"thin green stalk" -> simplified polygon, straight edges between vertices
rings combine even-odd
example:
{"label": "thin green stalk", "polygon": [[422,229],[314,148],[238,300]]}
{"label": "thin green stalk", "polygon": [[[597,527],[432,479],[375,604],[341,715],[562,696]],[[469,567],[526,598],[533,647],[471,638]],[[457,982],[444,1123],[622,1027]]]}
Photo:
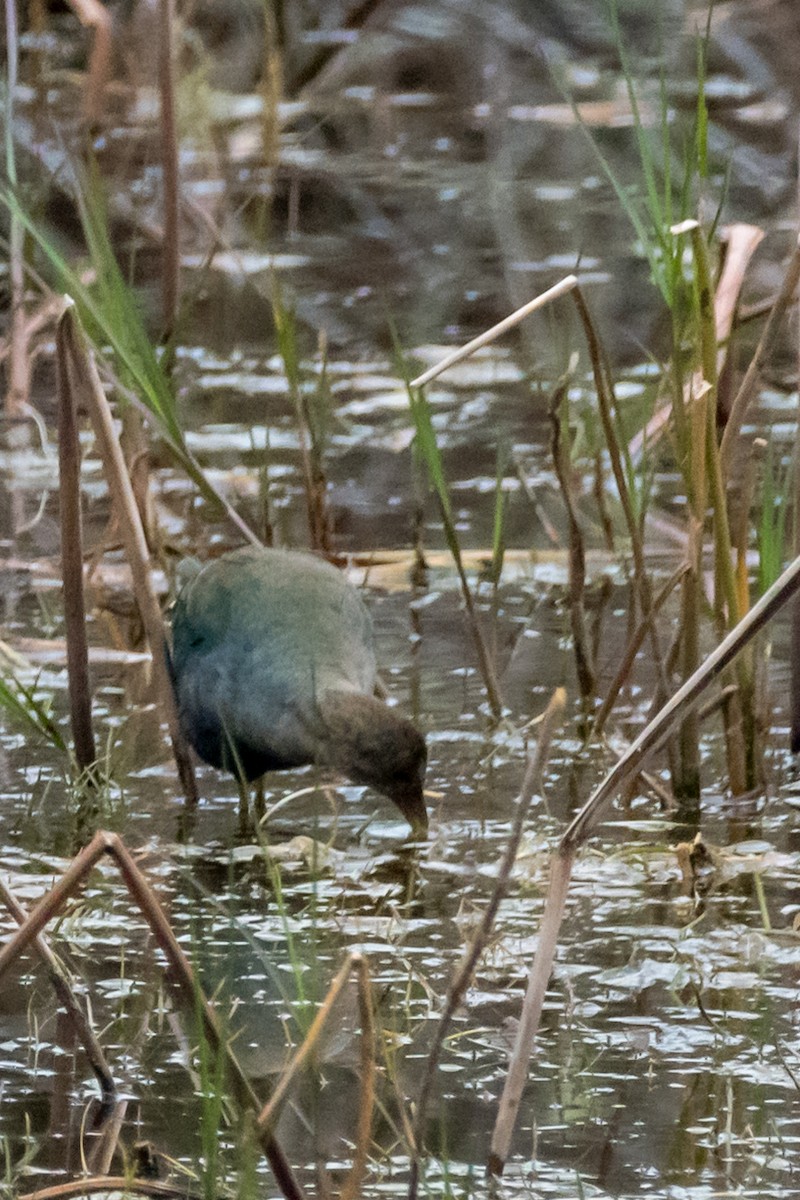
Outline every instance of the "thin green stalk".
{"label": "thin green stalk", "polygon": [[499,720],[502,715],[503,706],[495,669],[485,642],[464,567],[449,493],[440,452],[433,427],[429,406],[422,389],[407,384],[407,389],[412,418],[416,433],[416,441],[438,500],[446,541],[454,560],[459,578],[464,603],[477,654],[490,709],[495,720]]}
{"label": "thin green stalk", "polygon": [[507,509],[507,495],[503,488],[503,481],[509,458],[507,446],[499,446],[497,451],[496,464],[495,499],[493,522],[491,578],[496,588],[501,580],[506,543],[505,536],[505,524]]}
{"label": "thin green stalk", "polygon": [[327,483],[322,464],[322,448],[318,425],[314,419],[303,390],[294,313],[284,303],[277,279],[273,279],[272,309],[278,344],[291,399],[295,411],[311,548],[326,554],[331,554],[331,535],[327,499]]}

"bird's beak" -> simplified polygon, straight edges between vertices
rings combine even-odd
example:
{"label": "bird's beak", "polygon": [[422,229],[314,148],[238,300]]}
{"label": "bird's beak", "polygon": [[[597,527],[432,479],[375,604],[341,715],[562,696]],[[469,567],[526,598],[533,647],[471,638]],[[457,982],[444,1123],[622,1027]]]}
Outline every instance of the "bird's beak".
{"label": "bird's beak", "polygon": [[400,796],[393,797],[395,801],[410,825],[414,838],[423,838],[427,836],[428,830],[428,815],[424,800],[423,791],[421,785],[411,789]]}

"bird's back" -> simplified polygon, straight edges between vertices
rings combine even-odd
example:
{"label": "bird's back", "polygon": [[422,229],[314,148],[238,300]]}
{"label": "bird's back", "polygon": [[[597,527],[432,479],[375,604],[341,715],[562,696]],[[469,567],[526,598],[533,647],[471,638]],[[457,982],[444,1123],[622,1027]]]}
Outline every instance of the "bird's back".
{"label": "bird's back", "polygon": [[[308,555],[289,551],[245,548],[223,556],[201,568],[180,592],[173,617],[173,654],[177,697],[183,724],[200,755],[216,765],[225,765],[224,738],[236,745],[247,775],[315,760],[314,732],[320,698],[332,690],[372,694],[376,672],[370,617],[356,591],[334,566]],[[251,767],[244,758],[255,757]]]}

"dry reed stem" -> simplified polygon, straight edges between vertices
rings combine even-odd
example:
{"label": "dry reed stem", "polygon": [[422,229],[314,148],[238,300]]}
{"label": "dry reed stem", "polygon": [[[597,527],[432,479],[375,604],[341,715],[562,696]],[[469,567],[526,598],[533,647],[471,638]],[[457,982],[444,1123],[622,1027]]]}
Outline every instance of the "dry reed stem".
{"label": "dry reed stem", "polygon": [[[600,737],[620,691],[628,677],[636,657],[649,630],[649,621],[642,619],[635,630],[627,645],[619,668],[596,715],[591,733],[591,739]],[[652,612],[656,616],[674,589],[689,570],[689,565],[683,562],[672,574],[654,599]]]}
{"label": "dry reed stem", "polygon": [[[761,229],[752,225],[737,223],[726,228],[727,250],[723,267],[714,297],[715,325],[718,349],[716,374],[720,374],[728,353],[728,342],[734,322],[736,307],[744,276],[751,257],[764,235]],[[672,413],[672,403],[668,402],[657,410],[644,428],[629,441],[629,453],[634,461],[638,461],[645,449],[655,444],[667,429]],[[698,372],[686,384],[685,402],[688,407],[699,393],[702,377]],[[671,232],[676,235],[690,233],[698,224],[694,221],[688,221],[672,228]]]}
{"label": "dry reed stem", "polygon": [[[120,837],[112,833],[99,830],[88,845],[77,855],[58,881],[36,906],[22,926],[0,950],[0,980],[8,968],[35,939],[50,919],[60,911],[69,897],[78,889],[89,872],[106,853],[113,858],[133,899],[141,911],[170,966],[173,979],[187,1004],[196,1012],[203,1025],[205,1034],[215,1053],[224,1055],[228,1081],[239,1107],[255,1114],[261,1110],[262,1105],[229,1045],[225,1042],[216,1012],[203,993],[188,959],[177,941],[167,917],[155,893]],[[304,1194],[279,1144],[269,1130],[258,1130],[259,1140],[279,1188],[286,1200],[304,1200]]]}
{"label": "dry reed stem", "polygon": [[501,1174],[507,1157],[533,1039],[536,1035],[547,985],[551,973],[574,858],[600,821],[608,804],[626,783],[640,772],[649,754],[698,702],[705,690],[764,626],[800,589],[800,560],[799,556],[709,656],[705,663],[678,690],[636,739],[603,780],[567,828],[552,859],[550,888],[542,920],[538,945],[531,971],[524,1010],[512,1059],[514,1078],[509,1073],[501,1100],[488,1166],[490,1173]]}
{"label": "dry reed stem", "polygon": [[[103,1107],[113,1104],[116,1098],[116,1087],[109,1064],[86,1016],[77,1001],[67,975],[46,940],[40,933],[33,940],[33,947],[47,967],[54,990],[73,1026],[76,1035],[82,1046],[100,1087]],[[30,916],[0,876],[0,899],[18,925],[23,926]]]}
{"label": "dry reed stem", "polygon": [[92,724],[92,698],[88,664],[83,569],[83,548],[80,475],[80,450],[76,413],[75,383],[65,340],[65,328],[61,317],[56,326],[56,345],[58,412],[59,502],[63,591],[70,713],[76,762],[81,771],[87,771],[96,762],[96,751]]}
{"label": "dry reed stem", "polygon": [[195,806],[198,799],[193,767],[180,726],[169,667],[169,653],[161,610],[152,585],[149,568],[149,552],[137,506],[108,403],[92,356],[83,345],[76,314],[68,307],[61,318],[62,334],[73,380],[80,383],[84,399],[89,410],[133,580],[134,592],[149,644],[156,676],[158,699],[167,722],[174,755],[183,791],[188,803]]}
{"label": "dry reed stem", "polygon": [[18,1196],[16,1200],[66,1200],[70,1197],[101,1193],[116,1193],[168,1198],[168,1200],[200,1200],[200,1194],[188,1191],[185,1184],[170,1184],[166,1182],[121,1176],[98,1175],[70,1181]]}
{"label": "dry reed stem", "polygon": [[[8,339],[9,363],[5,401],[5,415],[13,419],[21,417],[29,401],[30,365],[28,324],[25,309],[24,230],[18,215],[12,210],[10,215],[9,254],[10,309]],[[13,109],[17,84],[19,47],[16,3],[6,0],[5,10],[6,58],[7,64],[5,130],[5,165],[10,187],[15,190],[17,183],[14,143]]]}
{"label": "dry reed stem", "polygon": [[[646,565],[641,530],[637,522],[623,463],[622,454],[613,417],[614,397],[609,367],[589,309],[579,286],[573,290],[573,298],[583,326],[589,352],[602,427],[617,490],[630,539],[636,592],[642,616],[647,624],[656,676],[662,697],[669,694],[669,683],[662,654],[658,629],[653,614],[652,584]],[[669,747],[671,775],[675,774],[674,755]]]}
{"label": "dry reed stem", "polygon": [[158,17],[159,40],[158,69],[158,81],[160,101],[160,142],[162,173],[163,236],[162,245],[162,340],[167,341],[174,331],[178,308],[180,251],[179,218],[178,140],[175,110],[175,78],[173,52],[174,0],[159,0]]}
{"label": "dry reed stem", "polygon": [[353,965],[356,973],[362,1034],[361,1041],[361,1078],[359,1112],[352,1166],[340,1194],[339,1200],[357,1200],[360,1195],[368,1161],[375,1097],[376,1062],[374,1017],[371,985],[367,960],[363,955],[355,955]]}
{"label": "dry reed stem", "polygon": [[734,629],[730,631],[695,672],[674,694],[639,735],[601,783],[571,823],[562,839],[562,847],[567,850],[582,843],[597,823],[608,804],[625,782],[639,772],[649,755],[690,711],[695,708],[701,696],[710,685],[800,588],[800,556],[786,569],[779,578],[758,600]]}
{"label": "dry reed stem", "polygon": [[503,709],[502,696],[494,662],[485,640],[459,549],[458,553],[453,555],[459,580],[468,622],[472,635],[478,657],[480,670],[486,691],[487,698],[493,718],[497,721],[501,718]]}
{"label": "dry reed stem", "polygon": [[773,305],[755,351],[751,359],[733,402],[722,438],[720,450],[724,471],[729,473],[734,441],[741,428],[758,379],[766,357],[773,343],[781,321],[792,301],[800,279],[800,240],[798,240],[791,257],[780,291]]}
{"label": "dry reed stem", "polygon": [[84,87],[83,108],[84,119],[91,126],[98,123],[102,115],[105,90],[110,74],[112,51],[112,20],[110,14],[99,0],[69,0],[70,5],[84,27],[92,29],[94,34],[89,60],[86,82]]}
{"label": "dry reed stem", "polygon": [[487,1167],[488,1172],[493,1175],[501,1174],[507,1160],[516,1119],[527,1077],[529,1064],[555,955],[558,936],[563,918],[574,859],[577,851],[577,847],[565,852],[560,849],[552,855],[550,884],[539,932],[537,948],[531,967],[519,1024],[495,1123]]}
{"label": "dry reed stem", "polygon": [[298,1073],[302,1070],[317,1047],[321,1034],[329,1020],[333,1006],[340,995],[353,972],[360,969],[361,956],[354,952],[347,957],[330,986],[314,1018],[302,1044],[282,1073],[269,1101],[264,1105],[258,1116],[256,1124],[259,1130],[270,1130],[277,1121],[281,1108]]}
{"label": "dry reed stem", "polygon": [[451,982],[426,1064],[415,1115],[408,1200],[416,1200],[419,1180],[419,1160],[424,1148],[424,1136],[428,1105],[442,1050],[451,1022],[471,980],[476,965],[489,940],[500,904],[507,891],[529,808],[534,795],[541,791],[542,777],[553,735],[563,718],[566,705],[566,690],[560,687],[554,692],[542,716],[536,747],[530,755],[505,852],[499,866],[497,879],[491,896],[475,934]]}
{"label": "dry reed stem", "polygon": [[576,287],[578,282],[576,276],[568,275],[558,283],[539,295],[498,323],[447,356],[438,363],[428,369],[412,381],[409,386],[413,388],[421,387],[483,346],[490,343],[515,326],[532,313]]}
{"label": "dry reed stem", "polygon": [[[790,642],[790,748],[793,753],[800,751],[800,600],[796,600],[791,613]],[[796,424],[793,460],[793,486],[792,490],[793,510],[795,514],[800,514],[800,419]],[[796,516],[794,522],[793,537],[794,554],[800,554],[800,521]],[[800,336],[796,348],[796,366],[800,377]],[[797,184],[797,202],[800,210],[800,167],[799,165]],[[793,263],[800,255],[800,236],[793,257]],[[799,333],[796,316],[795,337]]]}

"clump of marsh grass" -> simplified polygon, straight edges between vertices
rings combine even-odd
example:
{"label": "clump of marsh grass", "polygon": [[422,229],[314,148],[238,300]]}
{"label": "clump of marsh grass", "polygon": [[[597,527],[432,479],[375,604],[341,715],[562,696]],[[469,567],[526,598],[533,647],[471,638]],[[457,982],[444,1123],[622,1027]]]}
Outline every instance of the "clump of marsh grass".
{"label": "clump of marsh grass", "polygon": [[[657,385],[658,407],[639,434],[629,440],[620,423],[611,370],[579,287],[573,292],[588,346],[600,425],[630,548],[637,613],[632,615],[636,631],[624,660],[629,667],[640,649],[643,624],[656,676],[655,704],[663,703],[677,681],[689,679],[702,662],[705,644],[733,629],[751,606],[746,551],[754,539],[772,563],[772,579],[782,553],[783,527],[772,512],[750,524],[751,499],[757,494],[755,467],[738,472],[735,449],[760,368],[800,276],[800,253],[795,250],[758,346],[735,395],[720,436],[719,384],[735,332],[736,308],[748,264],[763,234],[757,227],[738,224],[719,231],[719,211],[705,224],[694,215],[708,206],[710,172],[705,77],[706,38],[697,38],[697,99],[691,130],[683,143],[681,164],[676,170],[675,138],[662,76],[660,114],[652,127],[645,123],[613,4],[611,10],[631,111],[641,179],[639,191],[624,187],[572,99],[573,111],[634,230],[670,319],[671,354]],[[671,468],[681,477],[685,496],[684,561],[680,570],[677,631],[667,647],[657,619],[654,585],[646,562],[644,532],[657,460],[671,451]],[[764,713],[760,712],[756,658],[750,650],[740,656],[723,684],[722,712],[729,784],[736,795],[748,791],[762,781]],[[674,794],[682,801],[696,802],[701,787],[700,720],[690,711],[667,748]],[[604,727],[621,683],[618,671],[595,719],[595,734]],[[712,545],[712,584],[709,613],[704,582],[706,537]],[[762,590],[768,578],[760,572],[758,588]]]}

